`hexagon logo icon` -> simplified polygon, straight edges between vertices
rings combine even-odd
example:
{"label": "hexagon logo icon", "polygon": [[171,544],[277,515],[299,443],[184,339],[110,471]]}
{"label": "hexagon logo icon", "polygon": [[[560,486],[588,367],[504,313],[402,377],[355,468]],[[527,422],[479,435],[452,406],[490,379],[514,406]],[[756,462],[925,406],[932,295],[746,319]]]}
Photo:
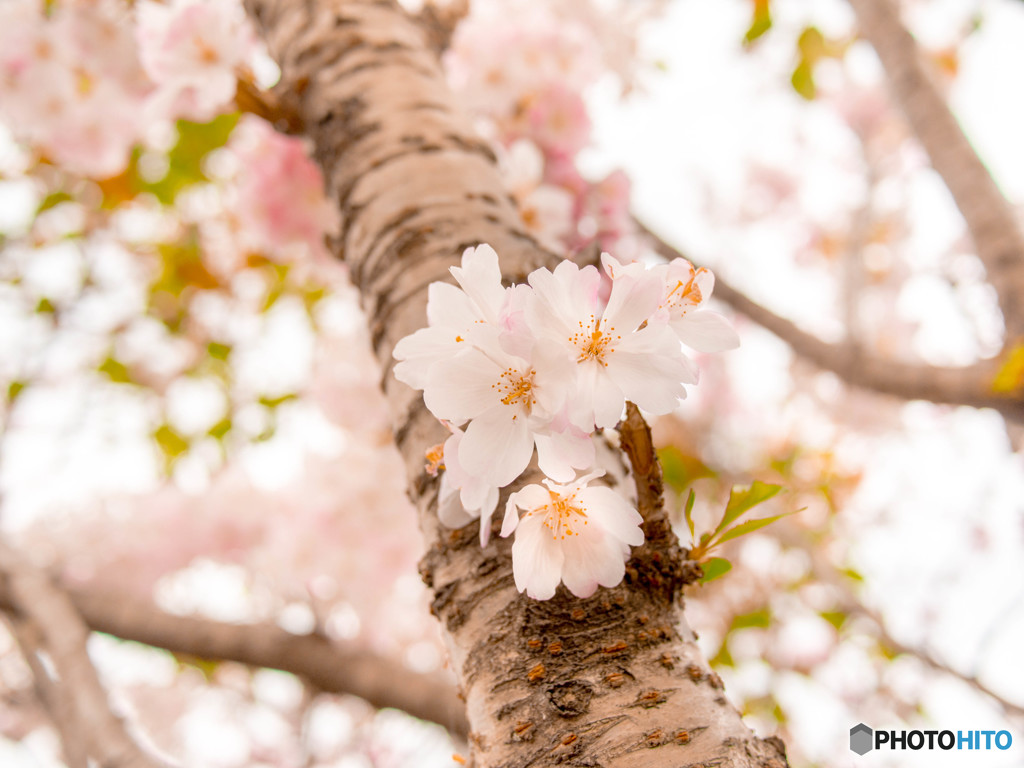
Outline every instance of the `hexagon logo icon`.
{"label": "hexagon logo icon", "polygon": [[859,755],[863,755],[873,749],[873,733],[872,729],[863,723],[860,723],[850,729],[850,749]]}

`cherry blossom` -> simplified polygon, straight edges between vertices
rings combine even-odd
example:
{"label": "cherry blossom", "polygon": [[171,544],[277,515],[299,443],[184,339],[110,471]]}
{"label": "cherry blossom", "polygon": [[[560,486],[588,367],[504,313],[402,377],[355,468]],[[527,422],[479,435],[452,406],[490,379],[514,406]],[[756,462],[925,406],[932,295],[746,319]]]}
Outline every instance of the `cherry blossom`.
{"label": "cherry blossom", "polygon": [[656,415],[672,411],[685,395],[684,383],[697,383],[697,370],[681,353],[678,343],[665,324],[651,321],[661,294],[661,282],[654,276],[630,273],[614,281],[607,305],[602,307],[599,295],[600,273],[593,267],[580,268],[572,262],[564,261],[552,272],[545,269],[536,270],[528,278],[534,290],[527,315],[533,331],[561,349],[566,358],[576,366],[577,387],[573,399],[572,422],[583,429],[612,427],[619,421],[627,398]]}
{"label": "cherry blossom", "polygon": [[147,0],[137,6],[137,36],[142,64],[149,76],[159,87],[153,98],[156,111],[198,120],[209,120],[235,96],[237,69],[248,61],[255,51],[255,38],[238,3],[227,0],[174,0],[170,5]]}
{"label": "cherry blossom", "polygon": [[432,366],[424,392],[424,399],[429,410],[437,417],[457,424],[468,423],[459,451],[459,461],[468,472],[499,487],[507,485],[526,469],[532,456],[536,432],[543,430],[565,402],[568,378],[565,365],[550,353],[538,354],[532,362],[508,353],[500,347],[497,333],[477,333],[473,345],[445,363]]}
{"label": "cherry blossom", "polygon": [[[431,474],[444,461],[439,498],[439,521],[450,527],[461,527],[479,517],[481,544],[486,545],[500,489],[511,483],[528,467],[534,455],[550,491],[535,485],[511,495],[510,505],[549,511],[528,514],[513,549],[518,587],[541,599],[549,597],[562,579],[576,595],[590,595],[598,584],[618,584],[629,543],[640,543],[637,512],[607,488],[585,489],[594,473],[574,481],[578,471],[588,471],[595,463],[594,429],[615,426],[628,399],[655,413],[669,413],[686,394],[684,383],[696,383],[697,369],[686,356],[671,323],[687,325],[704,314],[701,286],[710,293],[704,274],[691,273],[690,287],[684,292],[667,287],[667,281],[680,277],[683,263],[646,269],[642,263],[622,264],[605,254],[606,281],[595,267],[562,261],[553,272],[541,267],[529,275],[527,284],[503,286],[497,252],[485,244],[464,251],[460,266],[450,268],[459,286],[436,282],[428,287],[428,326],[400,340],[394,349],[396,378],[423,391],[425,406],[453,432],[442,448],[429,455]],[[561,540],[579,534],[572,526],[591,526],[587,504],[597,504],[596,523],[586,537],[553,547],[537,535],[543,526]],[[503,536],[511,532],[519,519],[507,508]]]}
{"label": "cherry blossom", "polygon": [[[603,474],[595,471],[565,485],[543,480],[544,485],[531,484],[512,494],[507,503],[501,534],[505,538],[515,530],[516,537],[512,547],[513,573],[517,589],[536,599],[550,599],[561,581],[578,598],[590,597],[599,586],[613,587],[622,581],[630,546],[640,546],[644,538],[640,525],[643,519],[633,506],[609,487],[589,486],[589,482]],[[525,514],[521,519],[517,510],[523,510]]]}
{"label": "cherry blossom", "polygon": [[445,360],[467,348],[466,340],[485,325],[495,328],[508,328],[515,320],[517,302],[511,289],[506,290],[501,284],[501,276],[497,255],[489,245],[482,245],[464,250],[460,267],[452,267],[451,272],[461,287],[439,282],[429,285],[427,311],[429,326],[399,341],[394,350],[394,357],[399,361],[394,370],[397,379],[417,389],[425,388],[429,370],[434,363]]}
{"label": "cherry blossom", "polygon": [[708,309],[707,304],[714,288],[714,275],[706,267],[696,268],[685,259],[677,258],[668,264],[656,266],[647,271],[640,263],[623,265],[607,254],[603,254],[602,259],[607,273],[613,278],[627,274],[637,277],[647,272],[662,279],[662,293],[657,313],[670,327],[684,344],[700,352],[717,352],[739,347],[739,338],[727,319],[720,314]]}
{"label": "cherry blossom", "polygon": [[98,178],[113,176],[125,168],[129,151],[140,135],[142,124],[139,107],[149,88],[138,61],[130,28],[121,22],[119,4],[99,2],[87,5],[58,5],[48,17],[30,3],[10,3],[0,8],[0,113],[15,130],[16,137],[36,147],[42,154],[75,173]]}
{"label": "cherry blossom", "polygon": [[228,146],[237,159],[238,169],[231,188],[235,196],[232,207],[238,220],[243,246],[280,259],[297,246],[303,246],[314,256],[326,256],[324,236],[338,231],[339,219],[336,207],[325,197],[322,172],[310,158],[305,145],[301,140],[280,134],[261,118],[245,114],[233,133]]}
{"label": "cherry blossom", "polygon": [[490,519],[497,506],[499,489],[480,478],[472,475],[463,468],[459,459],[459,450],[464,434],[459,428],[452,428],[452,434],[444,444],[442,453],[445,471],[441,478],[438,512],[441,523],[451,528],[459,528],[480,517],[480,539],[482,547],[488,543],[490,532]]}

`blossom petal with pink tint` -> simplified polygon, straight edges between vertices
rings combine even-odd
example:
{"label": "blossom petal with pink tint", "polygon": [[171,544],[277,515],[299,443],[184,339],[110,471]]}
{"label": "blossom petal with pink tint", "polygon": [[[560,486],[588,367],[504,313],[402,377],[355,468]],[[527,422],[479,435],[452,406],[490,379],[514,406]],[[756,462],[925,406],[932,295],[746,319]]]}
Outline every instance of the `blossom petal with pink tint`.
{"label": "blossom petal with pink tint", "polygon": [[510,414],[507,408],[497,406],[472,419],[466,427],[466,433],[459,451],[459,460],[467,472],[494,486],[503,487],[517,478],[527,467],[533,454],[534,440],[526,419],[514,418],[515,414]]}
{"label": "blossom petal with pink tint", "polygon": [[[591,596],[599,585],[610,587],[619,583],[624,575],[624,563],[630,544],[643,542],[640,515],[620,496],[608,488],[587,486],[589,482],[600,474],[592,473],[564,485],[545,480],[546,489],[539,485],[529,485],[509,497],[501,536],[509,536],[514,530],[516,538],[512,548],[513,571],[517,588],[535,599],[550,599],[561,580],[574,595],[582,598]],[[523,510],[525,514],[520,520],[517,510]]]}
{"label": "blossom petal with pink tint", "polygon": [[708,310],[701,310],[690,313],[675,321],[671,321],[669,325],[684,344],[700,352],[710,353],[724,351],[737,348],[740,343],[739,336],[728,320],[721,314]]}

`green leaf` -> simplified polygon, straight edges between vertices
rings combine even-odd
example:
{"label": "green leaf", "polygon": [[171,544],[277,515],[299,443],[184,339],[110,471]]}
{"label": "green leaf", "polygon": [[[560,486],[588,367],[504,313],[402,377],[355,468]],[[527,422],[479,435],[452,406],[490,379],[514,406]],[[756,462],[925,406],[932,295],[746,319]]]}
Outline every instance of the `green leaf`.
{"label": "green leaf", "polygon": [[717,543],[720,544],[758,530],[784,517],[794,514],[794,512],[789,512],[766,518],[758,519],[744,522],[730,529],[720,536]]}
{"label": "green leaf", "polygon": [[208,435],[218,440],[222,440],[232,427],[232,421],[230,417],[225,417],[219,421],[208,430]]}
{"label": "green leaf", "polygon": [[41,202],[36,211],[36,216],[55,207],[61,203],[73,200],[71,195],[61,190],[49,193]]}
{"label": "green leaf", "polygon": [[767,628],[771,622],[771,612],[767,607],[734,617],[730,626],[730,630],[749,628]]}
{"label": "green leaf", "polygon": [[850,568],[839,571],[848,578],[854,581],[860,582],[864,582],[864,576],[857,570]]}
{"label": "green leaf", "polygon": [[684,515],[691,537],[691,541],[694,541],[695,533],[695,528],[692,516],[692,511],[695,500],[695,492],[691,489],[684,508]]}
{"label": "green leaf", "polygon": [[214,359],[225,361],[233,348],[230,345],[214,341],[210,341],[207,346],[207,353]]}
{"label": "green leaf", "polygon": [[729,499],[721,521],[713,533],[716,535],[741,516],[754,507],[773,497],[781,490],[781,486],[763,483],[759,481],[755,481],[747,488],[736,486],[731,490]]}
{"label": "green leaf", "polygon": [[298,395],[294,393],[288,393],[277,397],[261,396],[258,401],[258,402],[268,408],[274,409],[286,402],[298,399]]}
{"label": "green leaf", "polygon": [[713,658],[708,661],[713,668],[724,667],[735,667],[735,661],[728,649],[728,643],[723,639],[718,652]]}
{"label": "green leaf", "polygon": [[813,65],[806,60],[801,60],[795,68],[791,78],[791,84],[794,89],[800,96],[809,101],[816,97],[816,87],[813,76]]}
{"label": "green leaf", "polygon": [[745,46],[749,46],[768,31],[772,26],[772,22],[770,6],[770,0],[753,0],[753,8],[751,21],[750,25],[745,34],[743,40]]}
{"label": "green leaf", "polygon": [[829,47],[822,33],[814,26],[805,28],[798,39],[797,44],[801,59],[812,66],[820,59],[829,55]]}
{"label": "green leaf", "polygon": [[163,424],[154,431],[153,436],[164,455],[167,460],[168,467],[182,454],[188,450],[189,446],[188,440],[181,435],[168,424]]}
{"label": "green leaf", "polygon": [[704,574],[699,583],[707,583],[722,576],[732,568],[731,563],[725,558],[714,557],[701,564]]}
{"label": "green leaf", "polygon": [[117,383],[131,383],[132,379],[128,367],[112,357],[108,356],[98,368],[99,372],[106,374],[111,381]]}
{"label": "green leaf", "polygon": [[52,301],[49,298],[43,297],[39,301],[35,309],[36,314],[53,314],[56,312],[56,308]]}
{"label": "green leaf", "polygon": [[238,121],[240,115],[236,112],[220,115],[205,123],[198,123],[179,119],[176,125],[178,137],[176,144],[168,153],[168,171],[161,180],[148,183],[137,174],[137,153],[133,158],[133,178],[139,190],[153,193],[162,204],[170,205],[181,190],[190,185],[209,180],[202,168],[203,159],[213,150],[224,146]]}
{"label": "green leaf", "polygon": [[16,380],[11,382],[8,386],[7,396],[7,400],[9,404],[14,402],[21,393],[27,386],[26,382]]}
{"label": "green leaf", "polygon": [[657,451],[658,460],[662,468],[663,478],[666,484],[678,493],[682,493],[695,481],[702,478],[716,477],[716,473],[699,459],[685,454],[678,448],[674,446],[667,446]]}
{"label": "green leaf", "polygon": [[819,615],[837,630],[841,629],[848,617],[848,616],[844,611],[822,611]]}

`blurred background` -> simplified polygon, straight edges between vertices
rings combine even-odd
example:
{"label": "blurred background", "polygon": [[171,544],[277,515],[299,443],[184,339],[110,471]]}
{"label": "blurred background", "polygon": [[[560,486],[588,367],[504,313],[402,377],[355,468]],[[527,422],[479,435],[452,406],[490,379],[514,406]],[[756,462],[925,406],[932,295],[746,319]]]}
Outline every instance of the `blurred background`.
{"label": "blurred background", "polygon": [[[703,374],[678,411],[653,423],[672,508],[684,543],[692,539],[681,510],[692,490],[696,535],[715,526],[732,485],[758,480],[784,487],[759,516],[796,513],[715,551],[732,569],[688,591],[687,616],[733,701],[760,735],[780,734],[794,767],[862,765],[848,749],[849,727],[1011,730],[1013,749],[971,754],[972,766],[1024,765],[1024,463],[1023,285],[999,270],[949,192],[959,182],[937,172],[872,46],[862,0],[475,0],[423,7],[453,33],[442,58],[455,95],[494,147],[525,222],[540,242],[581,261],[604,249],[625,260],[683,256],[716,272],[715,307],[730,316],[743,341],[735,352],[697,356]],[[0,17],[0,531],[21,555],[101,606],[137,606],[126,622],[190,615],[227,634],[253,625],[299,635],[317,632],[366,663],[450,695],[444,652],[416,566],[421,549],[356,291],[324,243],[340,224],[308,149],[269,93],[277,74],[236,1],[6,0]],[[145,744],[189,766],[450,766],[461,747],[457,714],[440,714],[436,725],[284,672],[203,656],[203,645],[152,647],[95,632],[87,648],[113,703]],[[1024,4],[1017,0],[906,0],[898,5],[917,46],[897,45],[930,71],[926,86],[951,106],[969,141],[966,173],[990,173],[1019,244],[1024,178],[1024,109],[1017,75],[1024,70]],[[0,628],[0,766],[62,766],[66,757],[15,637]],[[870,755],[874,765],[963,765],[963,754],[927,751]],[[982,188],[976,208],[995,210]]]}

